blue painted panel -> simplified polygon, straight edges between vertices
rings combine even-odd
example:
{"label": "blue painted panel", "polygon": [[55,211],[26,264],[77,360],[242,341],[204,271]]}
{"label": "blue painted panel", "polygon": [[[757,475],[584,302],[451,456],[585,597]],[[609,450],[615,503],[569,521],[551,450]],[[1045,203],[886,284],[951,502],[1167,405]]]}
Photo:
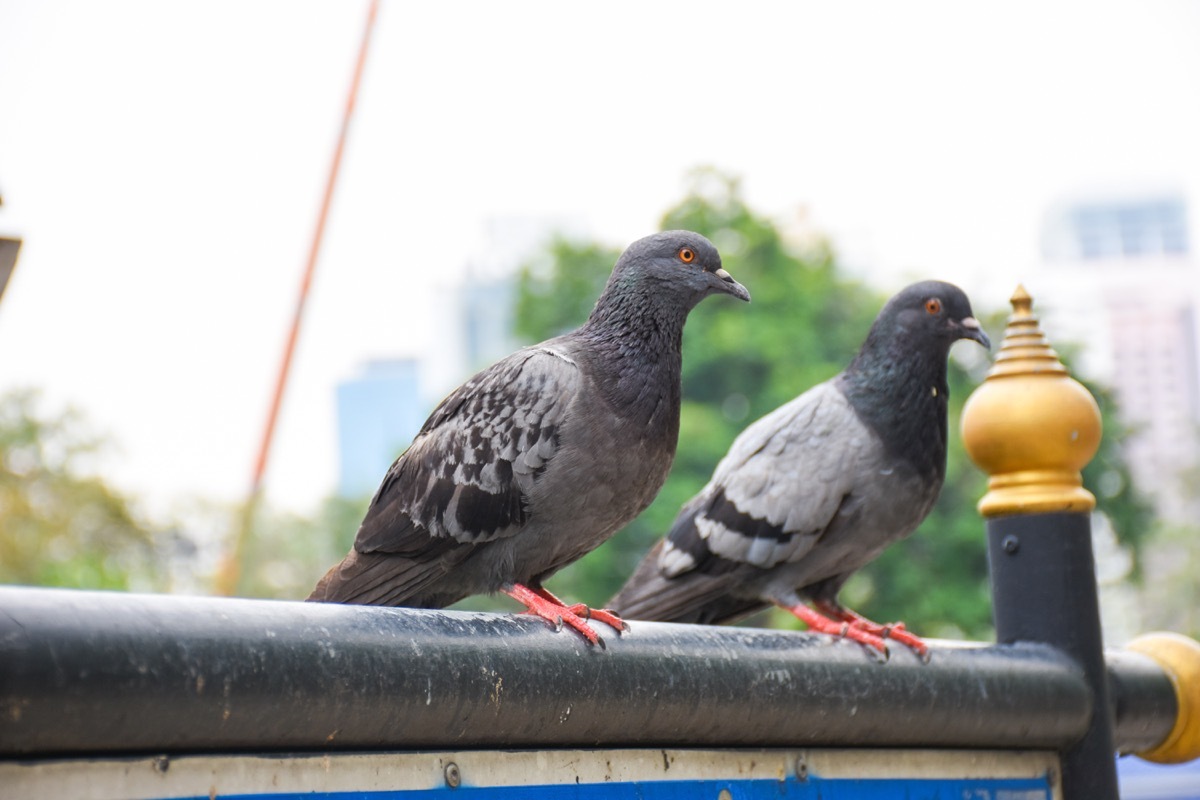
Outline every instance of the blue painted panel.
{"label": "blue painted panel", "polygon": [[[390,791],[222,795],[222,800],[697,800],[716,800],[721,790],[728,790],[731,800],[944,800],[1051,800],[1052,792],[1048,779],[825,779],[811,777],[807,780],[732,780],[615,782],[609,783],[482,787],[463,786],[457,789],[446,788]],[[204,796],[177,800],[209,800]]]}

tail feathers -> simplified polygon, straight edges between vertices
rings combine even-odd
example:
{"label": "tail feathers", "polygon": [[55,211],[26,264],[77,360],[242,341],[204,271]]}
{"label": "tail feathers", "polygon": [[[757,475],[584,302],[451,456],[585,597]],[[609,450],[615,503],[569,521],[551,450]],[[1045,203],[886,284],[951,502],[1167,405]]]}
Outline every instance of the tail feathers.
{"label": "tail feathers", "polygon": [[605,606],[624,618],[633,620],[696,623],[711,623],[724,621],[730,615],[714,618],[714,614],[729,603],[722,601],[736,580],[736,576],[729,573],[714,575],[692,571],[668,578],[663,576],[659,568],[659,558],[663,545],[661,539],[642,561],[623,587]]}
{"label": "tail feathers", "polygon": [[448,566],[440,560],[418,561],[400,556],[381,553],[362,553],[352,550],[343,561],[331,568],[319,582],[307,601],[371,605],[432,607],[421,599],[434,582],[446,574]]}

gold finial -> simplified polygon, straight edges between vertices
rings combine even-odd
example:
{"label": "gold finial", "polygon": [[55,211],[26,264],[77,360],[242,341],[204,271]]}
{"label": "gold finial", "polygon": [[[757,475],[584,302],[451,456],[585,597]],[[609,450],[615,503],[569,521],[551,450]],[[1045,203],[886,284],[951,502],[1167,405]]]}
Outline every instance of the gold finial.
{"label": "gold finial", "polygon": [[998,376],[1049,372],[1067,374],[1066,369],[1042,332],[1037,318],[1032,312],[1032,298],[1022,285],[1018,285],[1010,301],[1014,311],[1009,321],[1004,340],[988,379]]}
{"label": "gold finial", "polygon": [[1010,301],[1013,309],[996,362],[982,385],[969,396],[962,415],[962,433],[969,455],[989,476],[989,491],[979,503],[979,512],[987,517],[1015,514],[1089,511],[1095,507],[1095,497],[1082,487],[1081,471],[1099,447],[1101,430],[1100,413],[1094,399],[1081,384],[1072,379],[1047,340],[1032,309],[1033,300],[1023,286],[1018,286]]}

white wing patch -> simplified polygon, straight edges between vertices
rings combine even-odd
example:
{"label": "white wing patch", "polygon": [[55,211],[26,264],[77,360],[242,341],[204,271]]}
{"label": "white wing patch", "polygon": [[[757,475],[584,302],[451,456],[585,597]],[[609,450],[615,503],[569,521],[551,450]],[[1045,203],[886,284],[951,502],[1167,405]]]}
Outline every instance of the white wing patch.
{"label": "white wing patch", "polygon": [[664,542],[663,548],[659,556],[659,570],[665,577],[673,577],[691,570],[695,568],[697,561],[685,551],[676,547],[669,539]]}

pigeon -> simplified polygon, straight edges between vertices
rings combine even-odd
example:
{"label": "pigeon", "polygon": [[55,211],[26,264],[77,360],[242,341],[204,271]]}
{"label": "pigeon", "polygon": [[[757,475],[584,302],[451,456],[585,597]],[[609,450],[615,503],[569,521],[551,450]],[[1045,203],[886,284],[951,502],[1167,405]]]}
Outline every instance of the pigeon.
{"label": "pigeon", "polygon": [[439,404],[410,445],[388,470],[371,502],[349,554],[317,583],[309,601],[430,608],[441,608],[472,594],[504,592],[559,629],[564,622],[592,644],[604,643],[585,621],[592,618],[623,631],[627,626],[616,615],[579,604],[568,607],[541,585],[555,572],[600,545],[650,504],[665,480],[674,457],[679,431],[682,332],[689,311],[710,294],[726,294],[749,302],[749,292],[723,268],[718,251],[704,236],[688,231],[666,231],[633,242],[619,258],[586,323],[574,331],[518,351],[476,374]]}
{"label": "pigeon", "polygon": [[969,338],[990,349],[990,341],[973,315],[967,296],[957,287],[937,280],[913,284],[895,295],[880,312],[859,352],[845,370],[759,419],[738,436],[708,484],[682,507],[668,534],[655,545],[607,606],[627,619],[717,624],[735,620],[772,605],[787,609],[815,631],[845,636],[887,655],[887,636],[926,657],[927,646],[898,623],[889,627],[873,623],[839,604],[836,596],[847,579],[892,543],[909,535],[931,510],[945,477],[947,434],[947,356],[953,342]]}

